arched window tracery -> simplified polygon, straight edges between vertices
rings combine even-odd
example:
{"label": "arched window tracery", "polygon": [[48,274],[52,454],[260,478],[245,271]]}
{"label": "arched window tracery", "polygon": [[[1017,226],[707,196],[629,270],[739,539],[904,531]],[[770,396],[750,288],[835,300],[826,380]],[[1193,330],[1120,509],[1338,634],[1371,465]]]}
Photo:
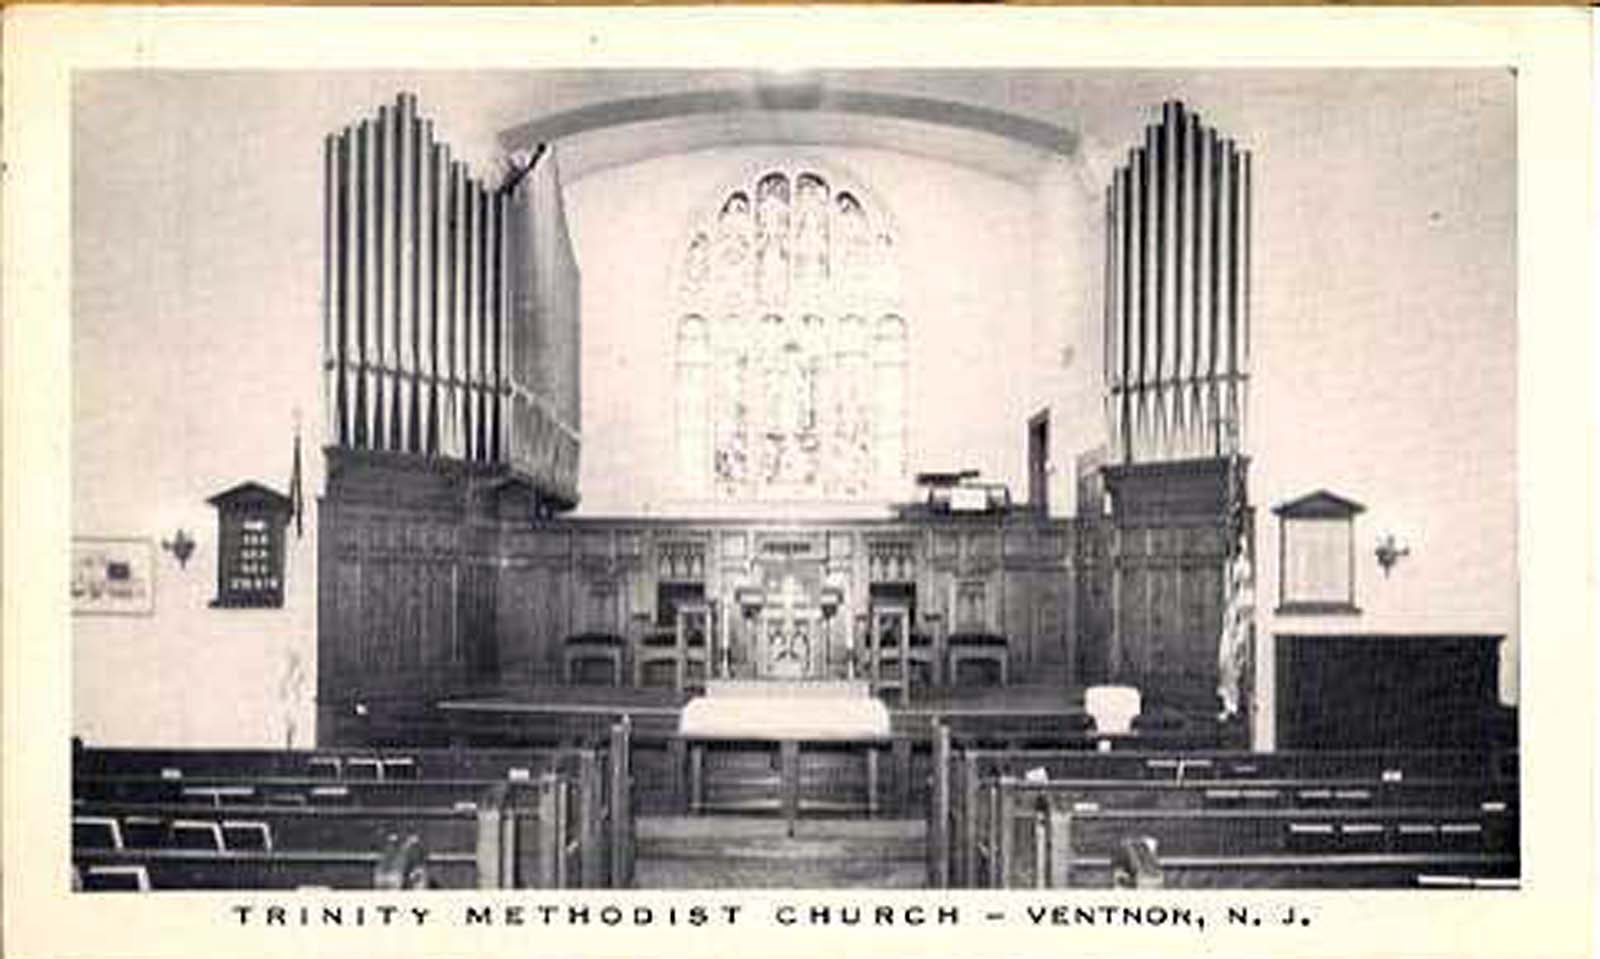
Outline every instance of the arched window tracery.
{"label": "arched window tracery", "polygon": [[900,307],[892,228],[854,189],[834,188],[822,173],[802,170],[770,170],[724,195],[690,235],[677,280],[677,436],[680,472],[689,495],[723,500],[851,500],[891,496],[904,480],[907,325]]}

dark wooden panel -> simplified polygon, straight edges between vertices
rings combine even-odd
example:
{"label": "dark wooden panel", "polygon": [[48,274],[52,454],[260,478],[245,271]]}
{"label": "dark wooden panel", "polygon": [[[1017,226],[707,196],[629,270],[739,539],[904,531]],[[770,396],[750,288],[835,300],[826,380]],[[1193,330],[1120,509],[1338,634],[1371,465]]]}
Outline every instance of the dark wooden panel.
{"label": "dark wooden panel", "polygon": [[[1084,547],[1075,524],[1022,514],[975,517],[914,516],[900,519],[767,522],[743,520],[548,519],[517,512],[526,503],[504,477],[460,462],[335,449],[329,487],[320,512],[319,727],[324,745],[379,727],[426,726],[426,714],[440,698],[559,679],[562,641],[585,628],[627,635],[640,616],[655,612],[661,570],[657,548],[665,541],[707,544],[706,558],[691,567],[703,580],[706,598],[729,598],[732,586],[755,576],[768,545],[804,543],[820,566],[843,580],[848,604],[864,604],[869,584],[869,543],[894,541],[910,544],[906,582],[914,586],[918,614],[951,629],[949,604],[958,584],[982,591],[983,628],[1004,631],[1011,643],[1013,662],[1030,681],[1063,682],[1074,673],[1077,646],[1102,649],[1109,633],[1108,564],[1103,523]],[[1080,556],[1086,549],[1098,559],[1092,587],[1080,585]],[[837,620],[843,630],[863,610],[847,605]],[[1085,613],[1076,606],[1086,588],[1099,605]],[[1098,630],[1080,639],[1080,620]]]}
{"label": "dark wooden panel", "polygon": [[[1208,712],[1215,708],[1217,679],[1216,652],[1224,606],[1223,577],[1227,539],[1224,511],[1228,463],[1224,460],[1193,460],[1182,462],[1119,467],[1105,471],[1113,497],[1115,557],[1110,570],[1111,647],[1120,653],[1108,672],[1113,679],[1139,686],[1148,704]],[[1084,612],[1092,617],[1098,600],[1097,557],[1093,536],[1084,536],[1079,552],[1085,567],[1078,580],[1087,594]],[[1093,648],[1083,652],[1085,681],[1096,679]]]}
{"label": "dark wooden panel", "polygon": [[1120,640],[1117,660],[1112,665],[1114,676],[1121,679],[1136,679],[1148,670],[1148,637],[1150,633],[1148,567],[1127,567],[1120,572],[1118,606],[1116,613],[1116,625]]}
{"label": "dark wooden panel", "polygon": [[455,645],[455,626],[452,607],[453,569],[449,562],[435,561],[427,565],[424,571],[427,630],[423,636],[426,652],[424,659],[427,668],[443,673],[447,672],[452,662],[452,650]]}
{"label": "dark wooden panel", "polygon": [[1004,575],[1000,598],[1001,610],[1000,628],[1009,640],[1008,652],[1012,668],[1018,676],[1025,676],[1027,668],[1035,658],[1035,632],[1033,618],[1034,575],[1031,571],[1013,570]]}
{"label": "dark wooden panel", "polygon": [[474,557],[462,563],[458,598],[458,613],[462,627],[462,635],[468,675],[475,679],[492,680],[498,677],[499,663],[499,639],[496,618],[497,570],[490,560],[480,557]]}
{"label": "dark wooden panel", "polygon": [[1500,742],[1515,744],[1515,728],[1508,711],[1499,706],[1497,695],[1501,635],[1365,635],[1277,636],[1278,737],[1280,747],[1310,749],[1377,747],[1468,747]]}
{"label": "dark wooden panel", "polygon": [[1114,526],[1099,519],[1078,522],[1074,539],[1075,551],[1075,623],[1071,635],[1075,644],[1073,660],[1077,681],[1083,685],[1105,680],[1109,674],[1110,665],[1108,657],[1112,634],[1110,545]]}
{"label": "dark wooden panel", "polygon": [[498,629],[500,634],[501,678],[508,682],[532,682],[545,678],[539,675],[546,660],[542,635],[537,627],[536,605],[540,596],[539,581],[544,571],[520,561],[501,570],[497,602]]}

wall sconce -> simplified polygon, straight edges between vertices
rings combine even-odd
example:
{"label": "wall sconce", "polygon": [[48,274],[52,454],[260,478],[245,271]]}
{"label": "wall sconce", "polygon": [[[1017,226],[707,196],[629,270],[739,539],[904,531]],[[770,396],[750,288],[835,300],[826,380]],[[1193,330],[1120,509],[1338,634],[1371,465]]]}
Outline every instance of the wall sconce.
{"label": "wall sconce", "polygon": [[1386,578],[1399,559],[1410,554],[1409,545],[1399,539],[1391,532],[1385,534],[1379,539],[1375,548],[1376,559]]}
{"label": "wall sconce", "polygon": [[193,553],[196,547],[196,542],[185,530],[179,527],[171,540],[161,540],[161,547],[172,555],[179,563],[181,568],[186,566],[187,561]]}

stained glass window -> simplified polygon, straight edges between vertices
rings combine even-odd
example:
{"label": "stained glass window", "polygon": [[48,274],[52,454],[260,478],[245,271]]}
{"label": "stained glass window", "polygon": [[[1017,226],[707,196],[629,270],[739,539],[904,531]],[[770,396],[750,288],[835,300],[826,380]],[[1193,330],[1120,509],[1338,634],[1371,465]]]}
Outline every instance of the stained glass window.
{"label": "stained glass window", "polygon": [[689,495],[724,500],[876,499],[895,494],[905,477],[907,326],[901,306],[893,231],[882,215],[863,201],[860,189],[837,188],[821,173],[803,169],[770,171],[724,195],[691,232],[678,275],[676,305],[677,432],[679,473]]}

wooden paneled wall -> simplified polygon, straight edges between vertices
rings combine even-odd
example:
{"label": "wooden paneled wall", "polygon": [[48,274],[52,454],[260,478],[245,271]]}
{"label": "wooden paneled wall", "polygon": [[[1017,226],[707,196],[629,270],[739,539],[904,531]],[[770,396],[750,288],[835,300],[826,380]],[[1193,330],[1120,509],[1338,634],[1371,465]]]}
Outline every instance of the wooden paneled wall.
{"label": "wooden paneled wall", "polygon": [[[539,384],[529,364],[540,328],[573,332],[545,340],[577,340],[576,270],[560,211],[553,164],[510,189],[473,176],[446,144],[435,141],[432,121],[419,116],[415,96],[402,93],[394,103],[326,138],[324,210],[324,368],[329,445],[510,467],[555,500],[576,501],[577,448],[576,410],[564,411],[548,392],[576,382],[576,350],[557,351],[550,356],[573,369]],[[539,284],[532,281],[530,237],[537,240],[546,266]]]}
{"label": "wooden paneled wall", "polygon": [[794,522],[669,519],[553,519],[530,522],[519,492],[484,467],[428,465],[386,454],[331,451],[330,488],[320,511],[319,695],[327,730],[348,729],[355,703],[416,710],[443,696],[560,681],[562,640],[583,631],[633,636],[657,620],[658,585],[697,583],[730,619],[735,643],[740,639],[735,590],[761,582],[767,566],[796,555],[845,594],[832,629],[848,629],[867,608],[876,582],[914,589],[919,628],[1000,633],[1009,638],[1013,681],[1079,685],[1110,680],[1138,684],[1149,701],[1209,712],[1214,706],[1228,528],[1223,511],[1226,462],[1217,460],[1108,470],[1114,505],[1112,516],[1052,521],[1034,515]]}
{"label": "wooden paneled wall", "polygon": [[1147,699],[1209,714],[1217,704],[1218,654],[1226,598],[1224,578],[1230,544],[1229,495],[1230,461],[1213,459],[1113,467],[1104,471],[1113,506],[1109,519],[1095,524],[1094,560],[1105,570],[1095,581],[1110,588],[1099,608],[1108,619],[1101,678],[1138,685]]}
{"label": "wooden paneled wall", "polygon": [[1107,186],[1105,358],[1107,417],[1113,464],[1150,463],[1227,455],[1243,448],[1249,369],[1250,219],[1251,157],[1178,102],[1169,102]]}
{"label": "wooden paneled wall", "polygon": [[1114,541],[1117,570],[1112,582],[1117,618],[1107,659],[1113,676],[1135,678],[1147,698],[1170,704],[1211,707],[1217,683],[1217,653],[1223,618],[1226,533],[1221,523],[1203,518],[1185,520],[1141,521],[1118,526]]}
{"label": "wooden paneled wall", "polygon": [[775,522],[725,520],[557,519],[529,522],[523,491],[483,465],[429,462],[387,453],[330,449],[329,488],[319,507],[319,734],[334,742],[379,712],[414,712],[448,695],[559,681],[562,641],[575,633],[595,631],[632,635],[655,619],[659,584],[697,581],[730,612],[735,588],[761,582],[764,566],[801,548],[822,579],[844,586],[845,604],[835,615],[835,629],[847,629],[866,611],[874,580],[909,583],[915,590],[920,627],[1001,632],[1010,639],[1013,681],[1072,683],[1078,658],[1077,524],[1020,514],[1011,517]]}

